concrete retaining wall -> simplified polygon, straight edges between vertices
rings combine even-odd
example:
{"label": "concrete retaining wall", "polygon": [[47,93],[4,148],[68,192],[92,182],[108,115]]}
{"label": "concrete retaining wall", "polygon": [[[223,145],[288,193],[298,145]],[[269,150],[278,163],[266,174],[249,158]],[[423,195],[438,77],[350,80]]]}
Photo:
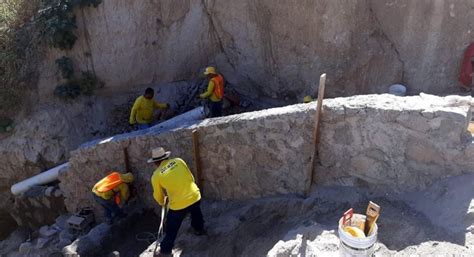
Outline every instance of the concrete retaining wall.
{"label": "concrete retaining wall", "polygon": [[[60,185],[67,199],[67,209],[74,210],[78,207],[93,205],[90,190],[94,183],[111,170],[124,171],[123,147],[128,147],[132,169],[138,177],[136,185],[139,196],[148,206],[156,206],[153,200],[149,180],[155,167],[146,163],[152,148],[162,146],[172,151],[173,155],[183,158],[193,170],[191,130],[197,129],[199,134],[204,183],[203,188],[205,197],[221,199],[246,199],[271,195],[293,193],[302,194],[309,184],[311,155],[314,150],[312,137],[315,103],[296,105],[202,121],[196,124],[188,124],[172,131],[146,130],[90,143],[71,153],[69,172],[62,174]],[[471,136],[466,130],[470,114],[470,98],[448,97],[444,98],[425,95],[401,98],[389,95],[369,95],[346,98],[329,99],[325,102],[319,149],[320,156],[314,175],[316,183],[360,186],[383,190],[408,190],[424,188],[434,180],[448,176],[474,172],[474,147]]]}

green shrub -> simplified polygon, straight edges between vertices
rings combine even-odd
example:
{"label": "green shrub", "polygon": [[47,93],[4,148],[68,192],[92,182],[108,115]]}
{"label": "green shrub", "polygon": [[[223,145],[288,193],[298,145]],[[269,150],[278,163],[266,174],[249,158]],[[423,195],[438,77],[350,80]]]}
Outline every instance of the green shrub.
{"label": "green shrub", "polygon": [[73,99],[78,97],[81,93],[81,89],[79,85],[78,85],[76,81],[69,81],[65,83],[57,86],[54,91],[54,94],[58,97],[65,99]]}
{"label": "green shrub", "polygon": [[13,120],[7,117],[0,116],[0,133],[6,132],[10,129],[11,131],[13,124]]}
{"label": "green shrub", "polygon": [[23,98],[21,96],[22,92],[27,89],[26,85],[36,83],[36,66],[38,61],[37,54],[39,51],[39,33],[36,33],[35,26],[30,21],[40,7],[40,0],[1,0],[0,3],[0,115],[4,115],[13,116],[20,108],[12,108],[17,106],[21,106]]}
{"label": "green shrub", "polygon": [[38,19],[42,35],[49,44],[54,47],[63,50],[67,50],[72,49],[77,39],[77,37],[74,32],[77,27],[75,15],[73,14],[74,4],[72,1],[64,0],[54,0],[49,2],[49,6],[39,11],[39,15]]}
{"label": "green shrub", "polygon": [[74,72],[73,63],[71,59],[65,56],[63,56],[55,61],[56,64],[59,72],[60,72],[63,79],[72,79],[74,76]]}
{"label": "green shrub", "polygon": [[98,79],[96,75],[89,71],[85,71],[87,72],[82,72],[82,76],[81,77],[78,81],[81,91],[81,93],[88,96],[92,95],[95,90],[103,87],[104,83]]}
{"label": "green shrub", "polygon": [[55,88],[54,94],[58,97],[65,99],[72,99],[76,98],[81,95],[89,96],[93,94],[95,90],[103,87],[104,83],[98,79],[96,75],[91,72],[87,71],[81,73],[81,77],[77,79],[68,80],[66,83],[59,85]]}
{"label": "green shrub", "polygon": [[[37,68],[40,64],[44,44],[64,50],[72,49],[77,39],[76,30],[76,18],[74,14],[74,9],[91,6],[96,7],[103,1],[99,0],[0,0],[0,115],[13,115],[22,108],[11,108],[15,106],[21,106],[23,100],[22,93],[30,85],[35,85],[38,77]],[[84,92],[90,94],[97,85],[87,77],[84,82],[73,81],[73,73],[70,68],[72,64],[64,59],[56,62],[62,76],[69,81],[57,87],[55,94],[72,98],[77,97],[77,89],[80,83],[84,85]]]}

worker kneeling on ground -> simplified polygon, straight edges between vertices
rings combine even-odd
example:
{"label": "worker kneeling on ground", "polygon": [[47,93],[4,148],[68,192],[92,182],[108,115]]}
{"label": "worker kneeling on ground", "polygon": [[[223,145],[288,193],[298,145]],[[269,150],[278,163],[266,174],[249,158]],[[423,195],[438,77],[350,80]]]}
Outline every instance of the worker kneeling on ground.
{"label": "worker kneeling on ground", "polygon": [[218,117],[222,115],[222,109],[224,93],[224,84],[225,82],[223,76],[217,73],[215,67],[207,67],[204,73],[208,78],[209,80],[207,91],[201,94],[199,98],[205,99],[209,99],[210,117]]}
{"label": "worker kneeling on ground", "polygon": [[129,122],[132,125],[138,124],[136,128],[140,130],[150,128],[153,121],[153,113],[154,109],[168,109],[170,104],[164,103],[159,103],[153,99],[154,95],[154,90],[151,88],[146,88],[144,95],[138,97],[135,101],[131,111]]}
{"label": "worker kneeling on ground", "polygon": [[122,174],[118,172],[114,171],[105,177],[95,184],[92,190],[94,197],[95,201],[101,205],[104,209],[104,213],[108,224],[111,224],[115,218],[121,218],[126,216],[120,208],[128,201],[130,195],[129,188],[128,184],[134,182],[134,177],[132,173],[126,173]]}
{"label": "worker kneeling on ground", "polygon": [[148,160],[148,163],[154,163],[157,168],[154,172],[151,179],[153,190],[153,194],[154,198],[162,208],[166,208],[165,204],[165,194],[169,200],[169,210],[166,217],[165,236],[160,245],[160,252],[161,256],[171,255],[172,249],[179,229],[183,220],[189,212],[191,216],[191,225],[194,230],[196,235],[201,235],[205,234],[203,217],[200,206],[200,202],[201,196],[200,191],[194,180],[194,178],[186,163],[181,158],[169,158],[171,152],[165,150],[161,147],[152,150],[152,158]]}

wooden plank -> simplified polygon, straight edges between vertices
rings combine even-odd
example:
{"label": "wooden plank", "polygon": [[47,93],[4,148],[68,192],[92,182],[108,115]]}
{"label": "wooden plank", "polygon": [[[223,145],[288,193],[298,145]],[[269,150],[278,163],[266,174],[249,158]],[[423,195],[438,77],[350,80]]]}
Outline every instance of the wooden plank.
{"label": "wooden plank", "polygon": [[366,213],[366,221],[365,228],[364,233],[365,231],[366,236],[369,236],[372,232],[373,227],[380,215],[380,206],[371,201],[370,201],[367,208]]}
{"label": "wooden plank", "polygon": [[200,189],[202,194],[203,188],[201,170],[201,163],[200,158],[199,141],[198,132],[196,129],[192,131],[193,153],[193,159],[195,168],[196,176],[196,183]]}
{"label": "wooden plank", "polygon": [[318,93],[317,106],[315,116],[315,124],[313,132],[313,138],[314,150],[313,155],[311,161],[311,167],[309,171],[309,176],[310,180],[307,187],[306,193],[306,197],[309,196],[313,179],[313,171],[315,167],[315,162],[318,155],[318,144],[319,128],[321,120],[321,116],[323,100],[324,96],[326,79],[326,75],[325,73],[320,76],[319,88]]}

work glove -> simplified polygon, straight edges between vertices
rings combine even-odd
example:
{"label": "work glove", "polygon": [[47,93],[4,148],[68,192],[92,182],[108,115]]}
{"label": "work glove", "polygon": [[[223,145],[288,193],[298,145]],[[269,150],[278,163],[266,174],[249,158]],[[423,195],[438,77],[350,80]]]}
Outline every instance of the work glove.
{"label": "work glove", "polygon": [[170,104],[166,103],[166,109],[170,109]]}
{"label": "work glove", "polygon": [[206,98],[204,94],[200,94],[200,96],[198,96],[202,99],[205,99]]}

